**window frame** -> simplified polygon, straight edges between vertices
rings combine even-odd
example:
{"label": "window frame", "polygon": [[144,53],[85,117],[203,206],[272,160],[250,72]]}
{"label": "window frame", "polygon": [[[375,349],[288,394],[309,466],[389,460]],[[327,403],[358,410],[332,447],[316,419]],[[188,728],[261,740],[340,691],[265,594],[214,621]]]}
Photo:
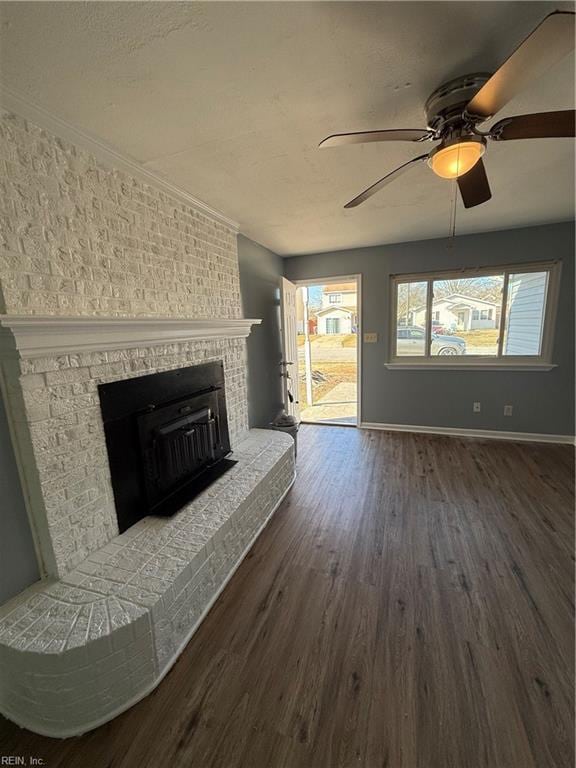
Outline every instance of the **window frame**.
{"label": "window frame", "polygon": [[[532,370],[550,370],[556,366],[552,362],[552,357],[558,302],[561,268],[561,259],[537,262],[499,265],[419,273],[390,274],[389,357],[386,367],[393,369],[431,369]],[[455,360],[453,356],[430,356],[432,325],[433,281],[487,276],[504,275],[500,305],[496,309],[495,318],[500,311],[497,354],[493,356],[483,355],[465,355]],[[510,275],[548,271],[548,286],[545,300],[540,355],[503,355],[503,348],[507,317],[508,288]],[[418,356],[398,355],[396,339],[398,285],[407,282],[427,282],[425,341],[424,354]]]}
{"label": "window frame", "polygon": [[337,293],[329,292],[328,295],[328,301],[329,305],[335,305],[342,304],[342,293]]}

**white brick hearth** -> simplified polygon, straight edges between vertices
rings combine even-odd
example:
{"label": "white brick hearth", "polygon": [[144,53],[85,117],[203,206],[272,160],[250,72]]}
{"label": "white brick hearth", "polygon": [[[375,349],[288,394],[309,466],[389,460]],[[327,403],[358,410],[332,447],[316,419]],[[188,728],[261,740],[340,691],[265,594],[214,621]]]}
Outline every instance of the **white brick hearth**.
{"label": "white brick hearth", "polygon": [[172,518],[146,518],[94,553],[59,581],[34,586],[0,610],[0,711],[19,724],[44,735],[64,737],[82,733],[114,717],[153,689],[163,677],[293,482],[294,476],[293,439],[279,432],[253,430],[237,447],[233,456],[239,463]]}

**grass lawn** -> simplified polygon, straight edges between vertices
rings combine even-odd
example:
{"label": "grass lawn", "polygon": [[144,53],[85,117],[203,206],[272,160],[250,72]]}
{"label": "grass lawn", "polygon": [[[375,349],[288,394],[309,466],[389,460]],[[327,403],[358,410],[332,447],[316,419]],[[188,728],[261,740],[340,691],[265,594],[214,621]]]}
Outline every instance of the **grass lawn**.
{"label": "grass lawn", "polygon": [[357,340],[358,338],[357,334],[349,334],[343,336],[341,344],[342,347],[349,347],[356,348],[357,344]]}
{"label": "grass lawn", "polygon": [[466,331],[455,331],[453,334],[466,340],[467,344],[478,347],[487,346],[492,347],[497,345],[499,333],[498,329],[476,329],[478,330]]}
{"label": "grass lawn", "polygon": [[[320,398],[327,394],[338,384],[344,382],[357,382],[357,368],[356,363],[326,362],[318,365],[312,369],[320,371],[326,377],[326,381],[317,383],[313,382],[313,400],[317,403]],[[310,405],[306,399],[306,388],[303,376],[301,374],[299,384],[299,394],[300,408],[302,409]]]}
{"label": "grass lawn", "polygon": [[[357,334],[326,334],[324,335],[310,334],[310,341],[319,346],[340,347],[351,347],[355,348],[357,343]],[[305,341],[305,337],[304,334],[298,334],[297,339],[297,343],[299,347],[304,345]]]}

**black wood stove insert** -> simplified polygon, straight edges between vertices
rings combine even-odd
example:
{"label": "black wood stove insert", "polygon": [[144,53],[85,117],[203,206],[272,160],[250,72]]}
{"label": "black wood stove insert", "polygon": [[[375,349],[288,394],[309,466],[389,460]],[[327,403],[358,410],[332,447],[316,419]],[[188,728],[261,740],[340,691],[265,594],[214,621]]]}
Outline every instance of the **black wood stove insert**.
{"label": "black wood stove insert", "polygon": [[225,395],[223,363],[219,361],[105,384],[98,386],[119,528],[121,533],[147,515],[171,515],[237,462],[226,458],[230,451]]}

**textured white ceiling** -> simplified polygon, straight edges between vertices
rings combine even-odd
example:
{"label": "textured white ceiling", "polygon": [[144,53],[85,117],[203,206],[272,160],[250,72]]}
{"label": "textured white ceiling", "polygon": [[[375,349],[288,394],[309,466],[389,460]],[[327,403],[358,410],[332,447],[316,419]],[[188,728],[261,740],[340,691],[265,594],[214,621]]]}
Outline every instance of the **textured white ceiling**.
{"label": "textured white ceiling", "polygon": [[[0,81],[28,100],[100,138],[239,222],[244,233],[279,253],[292,254],[444,236],[448,230],[452,183],[439,180],[426,166],[417,167],[356,210],[343,211],[343,204],[383,175],[419,152],[420,146],[408,144],[373,144],[318,150],[317,143],[330,132],[424,126],[423,105],[430,92],[446,80],[467,72],[493,70],[547,13],[568,3],[493,2],[270,2],[138,2],[0,2]],[[473,232],[569,219],[574,211],[574,144],[569,138],[492,144],[485,159],[494,199],[470,211],[458,207],[457,233]],[[509,105],[500,115],[573,107],[574,101],[574,58],[568,57]]]}

